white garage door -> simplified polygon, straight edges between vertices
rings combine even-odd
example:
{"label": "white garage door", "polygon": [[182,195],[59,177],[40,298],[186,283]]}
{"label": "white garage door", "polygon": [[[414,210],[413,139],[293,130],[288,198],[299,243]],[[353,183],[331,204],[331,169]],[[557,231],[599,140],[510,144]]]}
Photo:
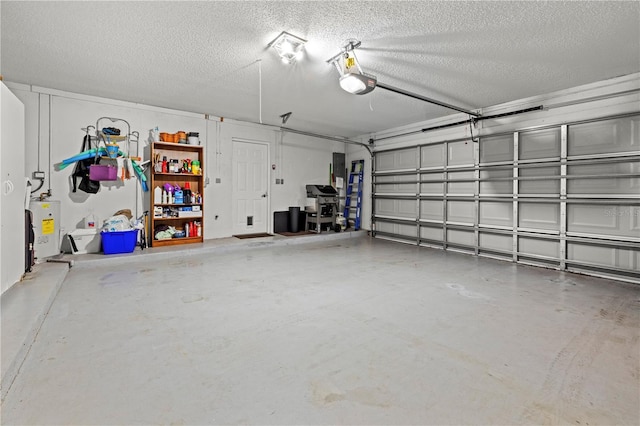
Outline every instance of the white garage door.
{"label": "white garage door", "polygon": [[449,141],[375,152],[373,191],[373,232],[375,236],[394,240],[500,258],[530,264],[617,278],[640,283],[640,114],[622,116],[483,137],[476,141],[466,140]]}

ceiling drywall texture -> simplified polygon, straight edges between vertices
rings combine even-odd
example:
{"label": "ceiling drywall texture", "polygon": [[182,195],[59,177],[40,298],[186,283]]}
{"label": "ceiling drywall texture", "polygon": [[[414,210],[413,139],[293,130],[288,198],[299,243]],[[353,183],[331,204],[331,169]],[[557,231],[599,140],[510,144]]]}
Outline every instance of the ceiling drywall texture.
{"label": "ceiling drywall texture", "polygon": [[[293,112],[286,126],[331,135],[350,137],[450,114],[452,111],[380,89],[363,96],[348,95],[339,88],[337,71],[326,63],[350,37],[363,41],[357,53],[364,70],[384,83],[470,109],[479,108],[640,71],[640,2],[325,2],[54,2],[1,2],[1,73],[10,81],[256,122],[279,125],[281,113]],[[309,40],[304,60],[286,67],[267,45],[282,29]],[[260,100],[259,66],[262,74],[262,104]]]}

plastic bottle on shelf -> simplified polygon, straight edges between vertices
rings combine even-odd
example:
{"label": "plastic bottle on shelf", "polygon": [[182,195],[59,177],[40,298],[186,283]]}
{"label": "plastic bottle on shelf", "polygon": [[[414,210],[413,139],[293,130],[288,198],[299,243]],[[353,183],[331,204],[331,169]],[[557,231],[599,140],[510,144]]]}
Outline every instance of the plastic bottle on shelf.
{"label": "plastic bottle on shelf", "polygon": [[167,158],[168,157],[164,156],[162,162],[162,173],[168,173],[168,167]]}
{"label": "plastic bottle on shelf", "polygon": [[192,193],[190,189],[190,185],[189,182],[185,182],[185,184],[183,188],[183,195],[184,203],[187,204],[191,204],[192,202],[192,197],[191,195]]}
{"label": "plastic bottle on shelf", "polygon": [[160,186],[156,186],[154,190],[154,202],[157,203],[162,199],[162,189]]}

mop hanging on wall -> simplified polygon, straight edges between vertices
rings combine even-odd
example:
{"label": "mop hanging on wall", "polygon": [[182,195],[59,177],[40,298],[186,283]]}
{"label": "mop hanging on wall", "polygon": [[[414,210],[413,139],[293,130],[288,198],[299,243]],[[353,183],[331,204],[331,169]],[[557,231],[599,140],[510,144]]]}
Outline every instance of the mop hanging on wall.
{"label": "mop hanging on wall", "polygon": [[[72,176],[73,187],[72,192],[77,192],[77,188],[87,193],[97,193],[100,188],[100,182],[91,179],[90,174],[90,168],[94,163],[94,159],[83,159],[77,161]],[[89,134],[89,130],[88,128],[84,137],[81,151],[85,151],[91,148],[91,137]],[[80,179],[80,184],[77,186],[77,180]]]}

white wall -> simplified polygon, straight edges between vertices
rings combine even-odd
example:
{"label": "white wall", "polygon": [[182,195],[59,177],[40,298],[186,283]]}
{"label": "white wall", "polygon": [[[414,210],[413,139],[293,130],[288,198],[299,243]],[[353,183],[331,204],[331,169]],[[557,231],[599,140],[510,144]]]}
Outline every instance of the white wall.
{"label": "white wall", "polygon": [[[344,144],[316,138],[283,132],[275,128],[237,121],[224,119],[223,122],[208,120],[207,175],[211,181],[206,194],[206,238],[219,238],[231,235],[232,223],[232,208],[231,204],[232,186],[232,167],[231,156],[233,139],[269,143],[271,164],[276,166],[274,171],[270,168],[269,199],[270,206],[269,229],[273,229],[273,211],[286,211],[291,206],[304,207],[306,200],[305,185],[314,183],[329,184],[329,165],[332,161],[332,152],[344,152]],[[284,179],[284,184],[276,184],[276,179]],[[220,178],[220,183],[216,183],[216,178]]]}
{"label": "white wall", "polygon": [[[205,147],[205,176],[209,182],[205,190],[205,239],[218,238],[231,236],[232,144],[233,139],[260,141],[269,144],[271,162],[277,169],[270,170],[269,229],[273,228],[273,211],[287,210],[289,206],[304,206],[306,198],[305,185],[309,183],[328,183],[328,172],[333,152],[344,152],[344,144],[290,133],[282,134],[277,128],[199,114],[70,93],[44,88],[9,83],[12,90],[26,105],[26,143],[24,147],[26,171],[28,176],[38,169],[46,172],[45,186],[35,196],[51,187],[52,199],[61,200],[63,232],[70,232],[81,224],[85,216],[91,213],[104,220],[119,209],[129,208],[137,217],[149,208],[149,195],[142,192],[136,179],[116,183],[104,182],[98,194],[87,194],[79,190],[73,194],[70,177],[74,166],[61,170],[56,170],[57,163],[80,152],[84,132],[80,129],[96,124],[97,119],[104,116],[121,118],[130,122],[131,130],[140,132],[140,146],[132,145],[132,155],[138,154],[145,160],[149,158],[148,131],[157,126],[163,131],[171,133],[178,131],[199,132],[202,143]],[[119,122],[114,124],[125,133],[127,127]],[[275,178],[284,179],[284,185],[275,185]],[[100,127],[111,125],[110,121],[101,121]]]}

